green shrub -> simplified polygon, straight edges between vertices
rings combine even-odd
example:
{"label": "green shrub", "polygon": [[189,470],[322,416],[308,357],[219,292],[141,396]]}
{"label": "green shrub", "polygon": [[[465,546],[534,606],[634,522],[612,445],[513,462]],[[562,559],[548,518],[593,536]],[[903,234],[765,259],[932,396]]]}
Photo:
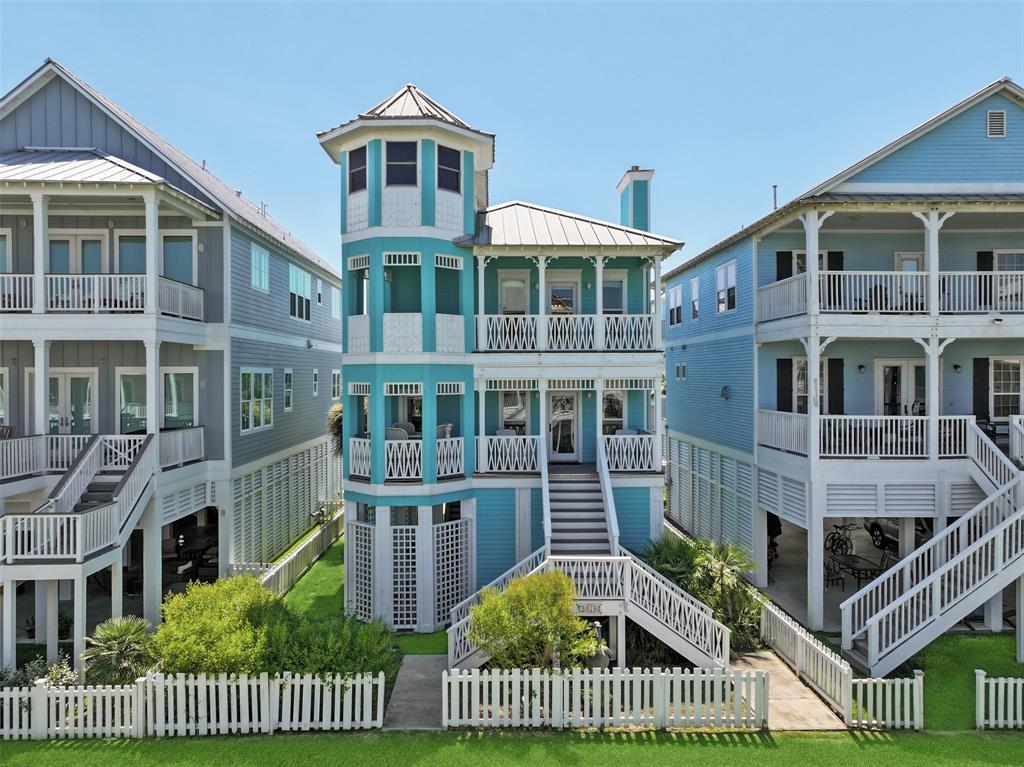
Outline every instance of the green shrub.
{"label": "green shrub", "polygon": [[0,688],[31,687],[40,679],[45,679],[48,685],[58,687],[74,685],[78,683],[77,675],[71,666],[69,658],[62,654],[54,664],[48,664],[42,655],[17,667],[0,668]]}
{"label": "green shrub", "polygon": [[349,617],[334,617],[318,620],[309,620],[293,614],[290,621],[276,623],[268,628],[267,664],[269,668],[317,674],[350,674],[383,672],[390,681],[397,673],[400,657],[395,636],[381,621],[365,624]]}
{"label": "green shrub", "polygon": [[471,609],[470,639],[491,656],[490,665],[500,668],[566,668],[583,666],[600,649],[594,627],[575,613],[575,588],[572,579],[564,573],[554,571],[534,574],[513,580],[502,593],[485,588],[478,604]]}
{"label": "green shrub", "polygon": [[89,684],[106,685],[129,685],[147,672],[153,665],[152,638],[149,634],[149,622],[133,615],[106,621],[97,626],[93,636],[87,638],[87,647],[81,655],[86,671],[86,679]]}

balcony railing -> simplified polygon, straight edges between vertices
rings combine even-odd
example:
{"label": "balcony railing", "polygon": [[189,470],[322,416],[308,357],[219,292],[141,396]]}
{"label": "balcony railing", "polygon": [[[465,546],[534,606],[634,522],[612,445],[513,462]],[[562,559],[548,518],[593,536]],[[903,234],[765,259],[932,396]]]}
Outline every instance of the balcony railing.
{"label": "balcony railing", "polygon": [[652,472],[661,468],[655,466],[654,453],[654,445],[655,435],[649,434],[638,434],[634,435],[605,435],[604,439],[609,471],[614,472]]}
{"label": "balcony railing", "polygon": [[[929,311],[928,272],[824,271],[819,274],[819,300],[821,313],[921,314]],[[944,272],[939,273],[939,313],[951,314],[1024,313],[1024,272]],[[758,321],[767,321],[805,314],[808,310],[807,281],[805,273],[758,288]]]}
{"label": "balcony railing", "polygon": [[[385,440],[385,458],[384,481],[420,481],[423,477],[423,441],[418,439]],[[436,439],[436,461],[437,477],[440,479],[464,475],[465,470],[464,438],[460,437]],[[349,477],[368,480],[372,478],[372,443],[370,438],[349,438]]]}
{"label": "balcony railing", "polygon": [[86,434],[74,435],[40,435],[0,440],[0,480],[67,471],[93,435]]}
{"label": "balcony railing", "polygon": [[534,473],[539,471],[538,458],[538,446],[540,437],[531,435],[509,435],[507,436],[482,436],[477,438],[481,454],[481,462],[480,471],[487,473]]}
{"label": "balcony railing", "polygon": [[142,312],[145,308],[145,274],[50,274],[45,277],[46,310],[50,312],[98,313]]}
{"label": "balcony railing", "polygon": [[418,480],[422,478],[422,440],[413,440],[385,440],[385,481],[394,480]]}
{"label": "balcony railing", "polygon": [[655,350],[655,328],[653,315],[600,315],[560,314],[556,315],[486,315],[482,317],[480,337],[478,351],[635,351]]}
{"label": "balcony railing", "polygon": [[159,283],[158,305],[161,313],[182,318],[202,321],[204,317],[204,291],[196,286],[167,278],[161,277]]}
{"label": "balcony railing", "polygon": [[347,337],[347,349],[349,354],[361,354],[370,352],[370,316],[365,315],[355,315],[348,317]]}
{"label": "balcony railing", "polygon": [[460,437],[451,437],[436,439],[437,449],[436,458],[437,478],[443,478],[464,475],[464,440]]}
{"label": "balcony railing", "polygon": [[437,352],[448,353],[462,353],[466,352],[465,341],[465,319],[460,315],[439,314],[435,318],[435,347]]}
{"label": "balcony railing", "polygon": [[371,469],[372,455],[371,440],[364,438],[351,438],[349,441],[349,462],[350,466],[349,470],[350,476],[368,479],[371,477]]}
{"label": "balcony railing", "polygon": [[160,466],[164,468],[179,466],[190,462],[202,460],[205,455],[205,430],[203,426],[164,431],[159,434],[159,456]]}
{"label": "balcony railing", "polygon": [[757,416],[758,444],[788,452],[806,455],[808,448],[807,437],[808,429],[807,416],[803,414],[779,411],[759,410]]}
{"label": "balcony railing", "polygon": [[32,274],[0,274],[0,312],[18,312],[31,311],[33,307],[33,289],[34,279]]}
{"label": "balcony railing", "polygon": [[418,353],[423,351],[422,313],[388,313],[383,315],[383,352],[394,354]]}

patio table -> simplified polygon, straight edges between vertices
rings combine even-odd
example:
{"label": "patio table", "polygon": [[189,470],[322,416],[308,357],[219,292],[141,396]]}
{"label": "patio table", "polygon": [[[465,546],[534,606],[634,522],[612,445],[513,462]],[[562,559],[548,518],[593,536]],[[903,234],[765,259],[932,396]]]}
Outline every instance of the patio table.
{"label": "patio table", "polygon": [[854,554],[828,554],[828,559],[841,571],[851,575],[857,579],[858,587],[878,577],[885,569],[881,564]]}

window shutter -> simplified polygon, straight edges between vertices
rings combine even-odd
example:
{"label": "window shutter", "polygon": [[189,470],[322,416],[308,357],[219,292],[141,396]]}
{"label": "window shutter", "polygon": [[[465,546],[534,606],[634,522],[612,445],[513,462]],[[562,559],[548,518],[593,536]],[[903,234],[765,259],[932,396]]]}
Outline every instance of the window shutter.
{"label": "window shutter", "polygon": [[776,410],[784,412],[793,412],[793,361],[789,358],[781,358],[776,360],[777,372],[777,391]]}
{"label": "window shutter", "polygon": [[828,394],[827,399],[828,413],[834,415],[845,415],[844,393],[845,388],[844,377],[844,360],[840,358],[829,358],[827,362],[828,380]]}
{"label": "window shutter", "polygon": [[989,359],[984,357],[973,359],[973,413],[977,419],[988,420],[990,416],[989,409]]}
{"label": "window shutter", "polygon": [[829,251],[827,254],[827,269],[830,271],[843,271],[843,265],[844,255],[842,251]]}
{"label": "window shutter", "polygon": [[[842,280],[838,278],[836,279],[829,279],[827,287],[825,299],[828,306],[835,308],[842,308],[843,296]],[[828,251],[825,264],[827,272],[841,272],[843,268],[844,255],[842,251]]]}
{"label": "window shutter", "polygon": [[776,253],[776,280],[782,280],[793,276],[793,256],[791,251],[780,251]]}
{"label": "window shutter", "polygon": [[982,251],[977,253],[977,271],[982,271],[989,272],[994,270],[994,255],[993,251]]}
{"label": "window shutter", "polygon": [[[992,306],[992,279],[986,276],[982,276],[978,278],[978,299],[981,306]],[[994,253],[991,251],[981,251],[977,253],[977,272],[992,272],[994,269]]]}

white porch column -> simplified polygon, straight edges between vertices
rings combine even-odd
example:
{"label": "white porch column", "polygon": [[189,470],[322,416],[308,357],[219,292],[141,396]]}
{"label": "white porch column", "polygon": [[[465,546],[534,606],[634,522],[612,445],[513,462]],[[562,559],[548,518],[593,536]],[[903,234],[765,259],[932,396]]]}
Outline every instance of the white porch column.
{"label": "white porch column", "polygon": [[548,411],[547,392],[547,380],[540,379],[538,382],[539,418],[538,423],[538,437],[541,441],[546,455],[547,447],[549,439],[550,427]]}
{"label": "white porch column", "polygon": [[[215,496],[219,502],[216,513],[218,518],[218,573],[221,578],[229,575],[231,565],[234,561],[233,540],[234,510],[232,498],[232,481],[222,480],[215,483]],[[353,509],[353,519],[355,518]]]}
{"label": "white porch column", "polygon": [[477,401],[478,407],[477,446],[477,463],[478,471],[485,472],[490,470],[487,461],[485,413],[486,395],[486,382],[478,379],[475,383],[475,387],[478,397]]}
{"label": "white porch column", "polygon": [[927,445],[929,458],[933,461],[939,460],[940,442],[939,426],[941,410],[940,393],[941,355],[947,346],[956,339],[949,338],[941,342],[935,337],[913,339],[924,349],[926,356],[926,387],[925,404],[927,420]]}
{"label": "white porch column", "polygon": [[652,452],[654,465],[653,470],[659,473],[662,469],[662,453],[664,441],[664,431],[662,397],[660,384],[660,380],[657,376],[655,379],[654,400],[654,443]]}
{"label": "white porch column", "polygon": [[662,350],[662,335],[663,331],[662,306],[662,292],[660,283],[661,277],[661,259],[655,258],[652,265],[654,289],[653,304],[654,308],[653,329],[653,345],[655,350]]}
{"label": "white porch column", "polygon": [[438,575],[436,571],[433,554],[433,527],[432,522],[433,510],[431,505],[423,505],[417,507],[417,534],[416,557],[417,599],[417,632],[429,633],[435,630],[435,595],[438,590],[436,580]]}
{"label": "white porch column", "polygon": [[158,514],[156,499],[151,499],[140,520],[143,533],[143,616],[154,628],[160,623],[160,608],[163,590],[162,579],[162,545],[161,538],[162,528]]}
{"label": "white porch column", "polygon": [[72,631],[73,647],[73,664],[76,669],[81,669],[81,655],[85,647],[85,638],[87,630],[87,618],[86,577],[80,573],[72,580],[73,588],[73,627]]}
{"label": "white porch column", "polygon": [[45,584],[47,629],[46,642],[46,655],[48,663],[54,663],[58,660],[59,606],[59,580],[47,580]]}
{"label": "white porch column", "polygon": [[807,436],[808,454],[812,476],[817,467],[820,456],[820,405],[819,388],[820,384],[821,350],[820,336],[815,332],[805,339],[801,339],[805,345],[807,364],[807,385],[808,389],[807,404],[808,417],[807,422],[809,431]]}
{"label": "white porch column", "polygon": [[537,330],[537,349],[541,351],[548,349],[548,315],[550,308],[550,302],[547,297],[546,274],[546,256],[538,256],[538,307]]}
{"label": "white porch column", "polygon": [[916,522],[915,518],[901,518],[899,521],[899,556],[901,559],[907,557],[915,548],[916,538],[915,534]]}
{"label": "white porch column", "polygon": [[486,257],[482,255],[477,255],[477,322],[476,324],[477,334],[476,343],[474,348],[479,351],[484,350],[486,342],[486,322],[485,299],[485,275]]}
{"label": "white porch column", "polygon": [[807,540],[807,603],[809,629],[817,631],[824,628],[824,607],[823,603],[824,585],[824,494],[819,488],[819,484],[812,482],[809,488],[808,499],[809,497]]}
{"label": "white porch column", "polygon": [[594,333],[595,331],[594,341],[596,350],[604,350],[606,345],[605,336],[605,324],[603,298],[603,282],[604,260],[603,256],[598,255],[595,259],[595,281],[596,315]]}
{"label": "white porch column", "polygon": [[159,434],[161,423],[162,404],[160,400],[160,349],[161,343],[157,341],[145,341],[146,361],[146,421],[148,434]]}
{"label": "white porch column", "polygon": [[1018,663],[1024,663],[1024,621],[1021,620],[1021,616],[1024,616],[1024,576],[1021,576],[1016,582],[1016,658]]}
{"label": "white porch column", "polygon": [[[805,230],[805,257],[807,278],[808,314],[813,316],[818,314],[820,305],[819,276],[819,267],[817,255],[819,251],[819,229],[820,225],[818,211],[811,210],[804,213],[801,217]],[[810,380],[810,368],[807,376]]]}
{"label": "white porch column", "polygon": [[158,291],[160,268],[159,245],[159,224],[158,205],[155,191],[149,191],[144,194],[145,218],[145,247],[146,265],[145,288],[145,311],[149,314],[158,313]]}
{"label": "white porch column", "polygon": [[17,581],[7,580],[2,583],[3,588],[2,601],[2,639],[0,643],[2,647],[2,667],[13,667],[16,663],[16,639],[17,627],[16,594]]}
{"label": "white porch column", "polygon": [[34,351],[34,381],[33,388],[34,416],[33,433],[40,435],[46,435],[49,431],[49,355],[50,341],[33,341]]}
{"label": "white porch column", "polygon": [[984,606],[984,624],[987,629],[994,633],[1001,633],[1003,626],[1003,596],[1001,591],[986,602]]}
{"label": "white porch column", "polygon": [[925,252],[926,266],[928,273],[928,310],[930,315],[935,316],[939,315],[940,301],[939,255],[939,233],[942,226],[947,219],[954,213],[934,210],[924,212],[913,211],[913,215],[923,223],[926,231],[925,244]]}
{"label": "white porch column", "polygon": [[[599,443],[603,438],[603,405],[604,383],[603,378],[595,377],[594,381],[595,415],[596,429],[595,438]],[[628,397],[628,391],[623,391],[623,396]],[[624,415],[627,403],[623,401]],[[595,442],[595,455],[599,444]]]}
{"label": "white porch column", "polygon": [[33,212],[33,313],[44,313],[46,306],[46,292],[45,277],[48,252],[48,197],[40,193],[34,192],[30,194]]}
{"label": "white porch column", "polygon": [[118,619],[122,617],[123,613],[123,565],[119,556],[118,561],[110,567],[111,579],[111,619]]}

